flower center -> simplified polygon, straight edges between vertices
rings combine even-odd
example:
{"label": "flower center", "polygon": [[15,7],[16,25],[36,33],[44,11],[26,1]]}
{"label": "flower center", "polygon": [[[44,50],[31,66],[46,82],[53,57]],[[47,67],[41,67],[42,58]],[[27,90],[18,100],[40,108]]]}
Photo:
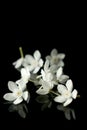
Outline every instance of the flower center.
{"label": "flower center", "polygon": [[53,63],[56,64],[58,63],[58,59],[55,55],[53,58]]}
{"label": "flower center", "polygon": [[22,96],[22,91],[19,91],[15,94],[19,97]]}
{"label": "flower center", "polygon": [[64,93],[65,98],[70,98],[71,97],[71,93],[68,91]]}
{"label": "flower center", "polygon": [[36,67],[38,66],[38,61],[35,60],[33,63],[33,66]]}

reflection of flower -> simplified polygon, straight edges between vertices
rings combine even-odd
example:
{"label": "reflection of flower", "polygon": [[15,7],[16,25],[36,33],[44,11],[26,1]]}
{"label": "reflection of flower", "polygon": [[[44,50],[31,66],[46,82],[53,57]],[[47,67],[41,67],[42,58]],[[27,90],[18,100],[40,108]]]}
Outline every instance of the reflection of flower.
{"label": "reflection of flower", "polygon": [[18,113],[22,118],[26,118],[28,112],[28,108],[27,108],[26,104],[22,103],[21,104],[15,105],[14,104],[10,105],[8,109],[10,113],[11,112],[15,112],[14,111],[18,112]]}
{"label": "reflection of flower", "polygon": [[55,97],[54,100],[56,102],[63,103],[64,106],[70,105],[69,104],[73,101],[71,100],[76,99],[77,95],[77,91],[75,88],[72,93],[73,85],[72,80],[68,80],[66,83],[66,86],[62,85],[58,85],[57,90],[58,88],[58,91],[61,95]]}
{"label": "reflection of flower", "polygon": [[65,117],[67,120],[71,120],[72,117],[75,121],[76,119],[76,117],[74,109],[67,107],[63,107],[63,105],[59,105],[58,104],[57,109],[64,112]]}
{"label": "reflection of flower", "polygon": [[3,96],[5,100],[9,101],[13,101],[13,104],[18,104],[22,102],[24,98],[25,101],[27,101],[29,97],[29,95],[28,91],[23,89],[24,88],[19,85],[11,81],[8,82],[8,87],[11,92],[12,90],[12,93],[7,93]]}
{"label": "reflection of flower", "polygon": [[48,95],[43,96],[45,95],[40,95],[36,97],[36,100],[37,102],[42,104],[41,109],[42,111],[46,109],[47,108],[51,108],[52,104],[52,101],[50,100]]}

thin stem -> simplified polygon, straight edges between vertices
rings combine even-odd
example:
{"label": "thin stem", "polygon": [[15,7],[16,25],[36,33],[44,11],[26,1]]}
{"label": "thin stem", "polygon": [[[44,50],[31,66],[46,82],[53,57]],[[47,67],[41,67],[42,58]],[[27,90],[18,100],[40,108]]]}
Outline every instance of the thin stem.
{"label": "thin stem", "polygon": [[58,96],[60,95],[52,90],[50,90],[50,92]]}
{"label": "thin stem", "polygon": [[30,79],[29,80],[29,81],[34,83],[34,81]]}
{"label": "thin stem", "polygon": [[24,56],[23,52],[22,47],[19,47],[19,51],[20,51],[21,58],[25,57]]}
{"label": "thin stem", "polygon": [[78,95],[77,94],[77,98],[80,98],[82,96]]}

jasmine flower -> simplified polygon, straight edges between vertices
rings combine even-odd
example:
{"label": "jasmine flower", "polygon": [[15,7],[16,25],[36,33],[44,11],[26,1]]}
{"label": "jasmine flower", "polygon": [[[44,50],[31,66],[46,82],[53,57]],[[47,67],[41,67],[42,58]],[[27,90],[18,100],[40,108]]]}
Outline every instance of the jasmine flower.
{"label": "jasmine flower", "polygon": [[63,103],[63,106],[66,106],[70,104],[73,100],[74,99],[76,99],[77,95],[77,91],[75,88],[72,92],[73,86],[72,80],[68,80],[66,83],[66,86],[60,84],[59,86],[58,84],[57,90],[58,88],[58,92],[60,93],[60,95],[55,97],[54,100],[56,102]]}
{"label": "jasmine flower", "polygon": [[8,101],[12,101],[14,105],[15,104],[18,104],[22,102],[24,98],[25,101],[29,100],[28,99],[28,91],[23,89],[25,87],[21,87],[21,86],[16,84],[15,82],[11,81],[9,81],[8,84],[8,89],[12,92],[10,93],[6,93],[3,97],[4,99]]}
{"label": "jasmine flower", "polygon": [[36,50],[33,55],[34,56],[30,55],[26,55],[25,58],[27,62],[29,71],[32,71],[35,75],[43,65],[43,60],[41,59],[41,55],[39,51],[37,50]]}

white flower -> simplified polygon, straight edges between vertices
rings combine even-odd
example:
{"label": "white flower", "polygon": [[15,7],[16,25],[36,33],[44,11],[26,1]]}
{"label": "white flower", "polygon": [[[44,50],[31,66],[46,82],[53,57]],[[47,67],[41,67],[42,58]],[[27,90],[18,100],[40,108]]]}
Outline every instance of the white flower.
{"label": "white flower", "polygon": [[63,68],[61,66],[57,71],[56,75],[57,79],[58,82],[62,83],[66,82],[69,77],[69,76],[63,74]]}
{"label": "white flower", "polygon": [[48,94],[52,88],[48,82],[41,80],[42,85],[36,92],[37,94],[44,95]]}
{"label": "white flower", "polygon": [[25,58],[27,62],[29,71],[33,71],[33,73],[37,73],[39,70],[43,65],[43,60],[41,59],[41,55],[39,51],[37,49],[34,53],[34,57],[31,55],[26,55]]}
{"label": "white flower", "polygon": [[74,99],[76,99],[77,95],[77,91],[75,88],[72,92],[73,86],[72,80],[68,80],[66,83],[66,86],[60,84],[59,86],[58,84],[57,90],[58,88],[58,92],[62,95],[60,95],[54,98],[55,103],[56,102],[63,103],[63,106],[65,106],[69,105],[72,101]]}
{"label": "white flower", "polygon": [[65,57],[65,54],[61,53],[58,54],[58,51],[55,49],[54,48],[51,52],[50,56],[48,56],[45,58],[49,60],[51,65],[55,65],[54,64],[58,66],[58,67],[62,66],[60,67],[64,66],[64,62],[62,61]]}
{"label": "white flower", "polygon": [[40,77],[42,77],[42,81],[43,80],[48,83],[49,83],[52,88],[55,84],[56,84],[58,83],[54,80],[57,80],[55,78],[54,71],[55,73],[54,69],[55,71],[55,67],[50,67],[49,65],[49,61],[47,59],[44,65],[44,71],[42,68]]}
{"label": "white flower", "polygon": [[29,100],[28,99],[28,91],[23,89],[25,88],[24,87],[20,87],[22,86],[16,84],[15,82],[9,81],[8,83],[8,87],[11,92],[12,90],[12,93],[7,93],[2,97],[6,100],[9,101],[13,101],[13,104],[18,104],[22,102],[24,98],[25,101]]}

